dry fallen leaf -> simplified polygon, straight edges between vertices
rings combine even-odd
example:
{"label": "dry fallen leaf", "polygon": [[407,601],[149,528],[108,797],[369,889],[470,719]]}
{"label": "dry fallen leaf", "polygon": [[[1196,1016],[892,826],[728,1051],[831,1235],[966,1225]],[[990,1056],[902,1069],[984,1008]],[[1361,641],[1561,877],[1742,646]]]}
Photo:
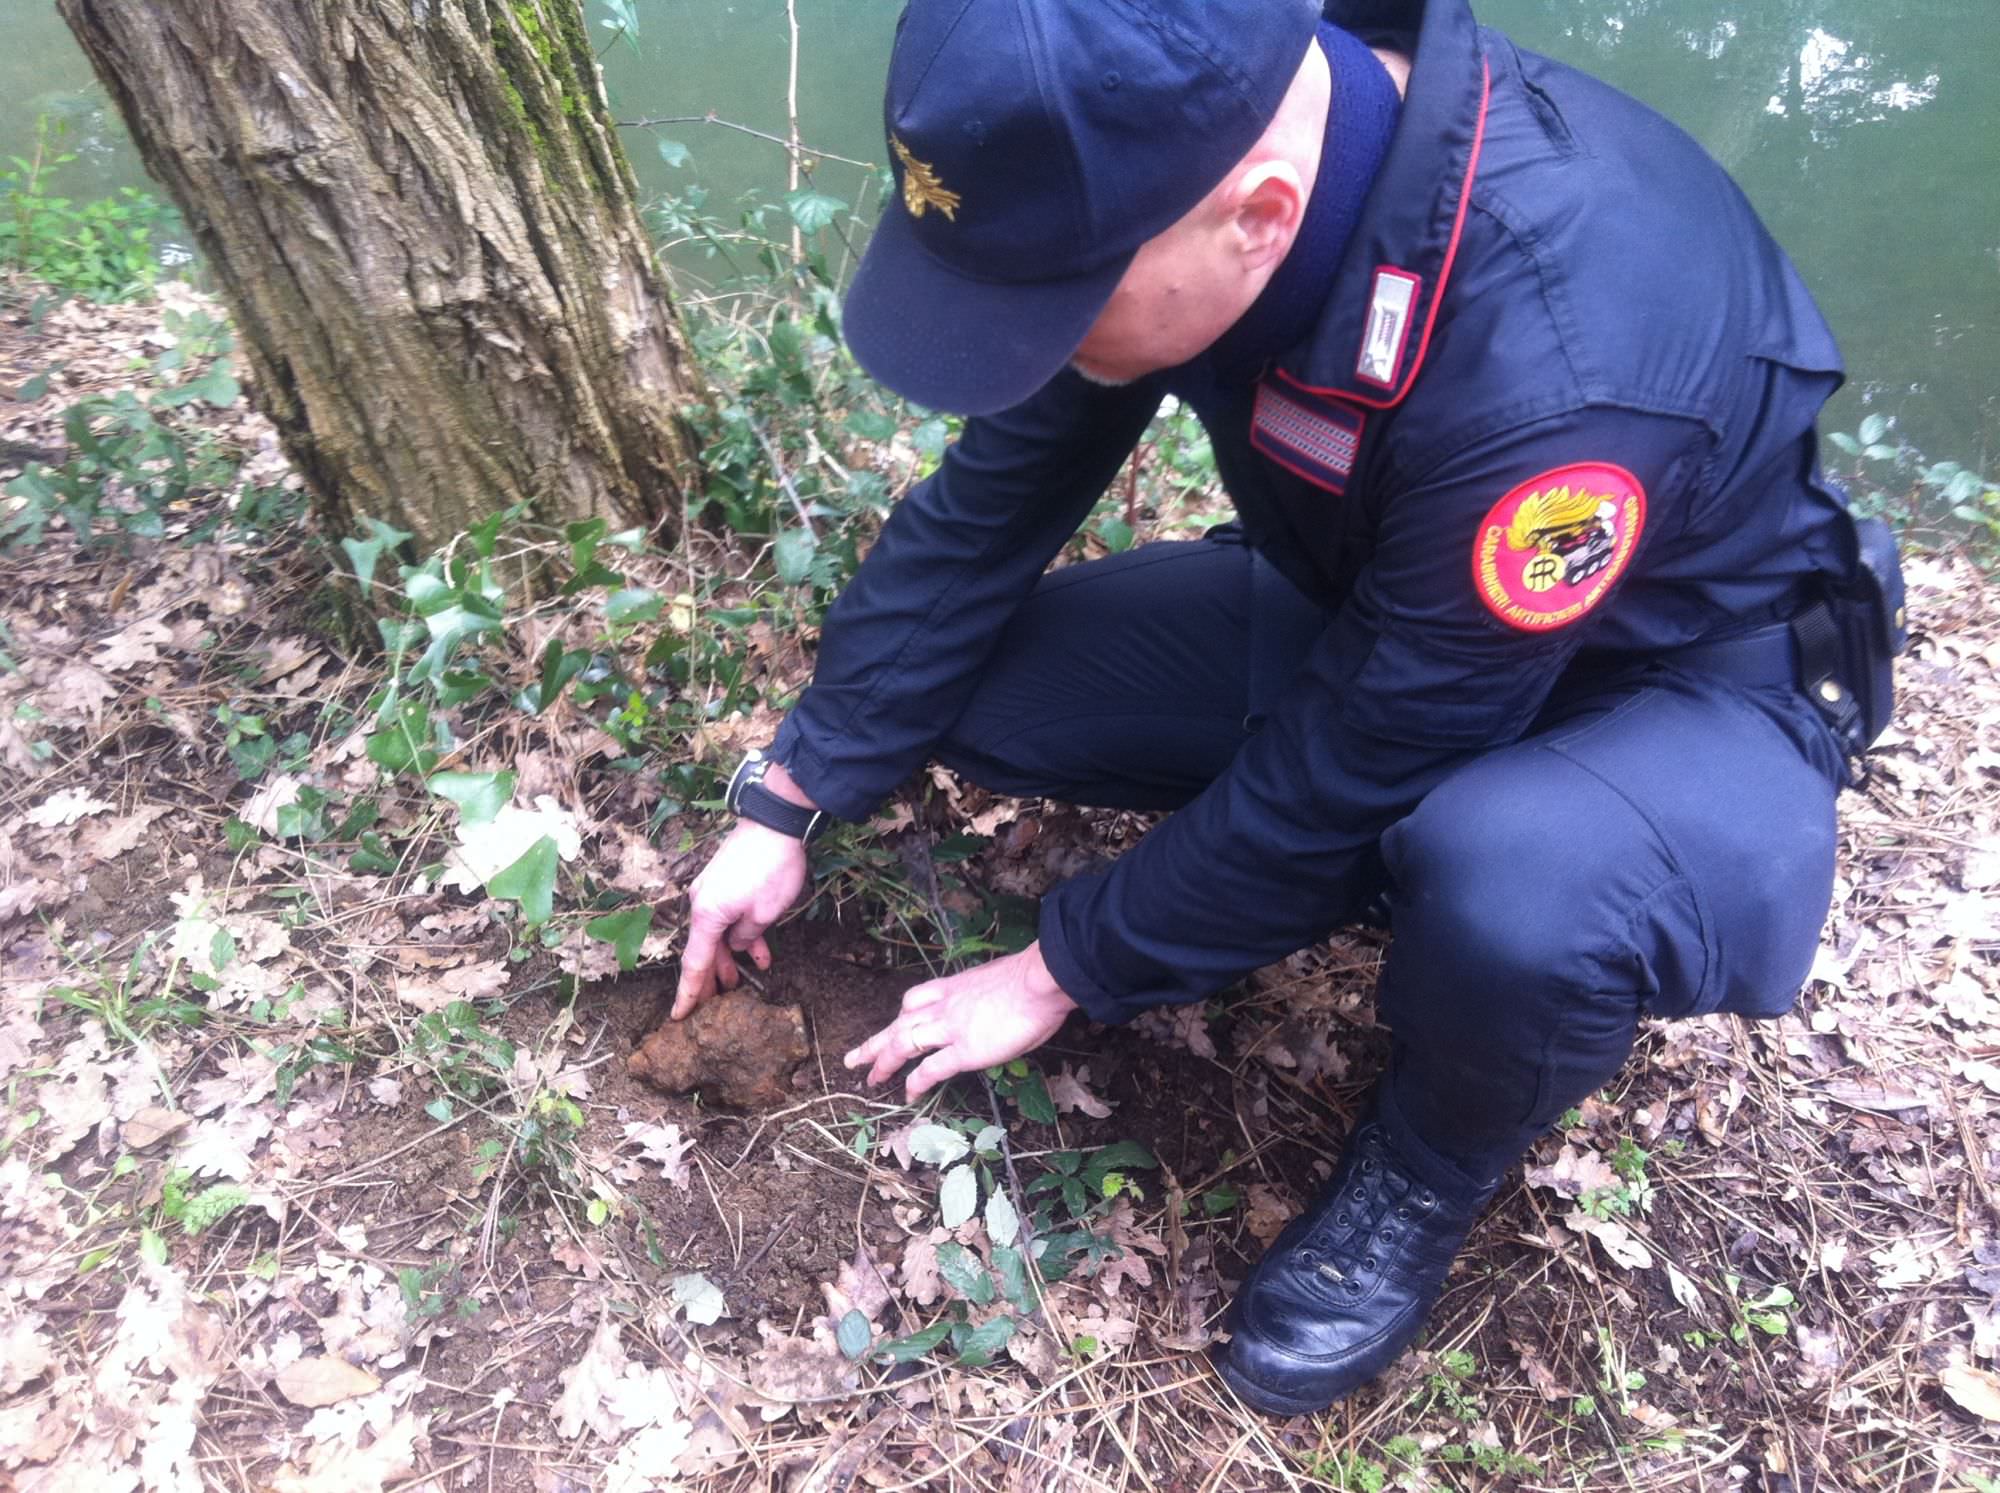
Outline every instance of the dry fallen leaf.
{"label": "dry fallen leaf", "polygon": [[403,1412],[363,1447],[358,1437],[353,1442],[339,1441],[313,1448],[309,1467],[302,1472],[288,1463],[280,1468],[271,1485],[275,1493],[382,1493],[387,1486],[396,1485],[415,1469],[424,1444],[428,1417]]}
{"label": "dry fallen leaf", "polygon": [[190,1122],[190,1116],[156,1105],[148,1105],[120,1126],[120,1139],[129,1150],[140,1151],[179,1131]]}
{"label": "dry fallen leaf", "polygon": [[686,1156],[695,1144],[695,1137],[682,1135],[679,1125],[667,1123],[626,1122],[623,1127],[626,1144],[639,1146],[643,1160],[660,1165],[662,1176],[685,1191],[691,1186]]}
{"label": "dry fallen leaf", "polygon": [[2000,1375],[1962,1363],[1951,1363],[1940,1373],[1939,1382],[1945,1393],[1958,1405],[1985,1420],[2000,1422]]}
{"label": "dry fallen leaf", "polygon": [[575,1439],[587,1427],[606,1440],[615,1439],[620,1428],[619,1421],[605,1401],[615,1392],[629,1360],[621,1344],[621,1325],[607,1317],[601,1320],[583,1358],[560,1374],[563,1389],[553,1409],[557,1432],[566,1439]]}
{"label": "dry fallen leaf", "polygon": [[1249,1186],[1249,1204],[1245,1219],[1246,1228],[1261,1243],[1268,1246],[1297,1211],[1272,1184],[1254,1183]]}
{"label": "dry fallen leaf", "polygon": [[53,828],[70,825],[87,816],[103,812],[113,807],[112,803],[94,798],[87,791],[79,789],[66,789],[57,792],[41,803],[27,811],[25,817],[28,823],[43,828]]}
{"label": "dry fallen leaf", "polygon": [[274,1382],[286,1399],[300,1407],[315,1408],[338,1403],[379,1389],[382,1383],[376,1376],[339,1358],[323,1357],[300,1358],[277,1372]]}
{"label": "dry fallen leaf", "polygon": [[160,621],[148,618],[134,623],[114,635],[99,646],[94,662],[101,668],[115,670],[157,663],[159,659],[158,644],[172,642],[173,631]]}
{"label": "dry fallen leaf", "polygon": [[152,822],[170,811],[166,805],[149,804],[140,806],[131,814],[108,820],[93,822],[80,833],[77,843],[84,852],[100,863],[111,861],[135,848],[145,837]]}
{"label": "dry fallen leaf", "polygon": [[0,1308],[0,1395],[10,1395],[41,1375],[53,1361],[51,1345],[42,1331],[47,1321],[40,1314],[30,1312],[15,1316],[10,1308]]}
{"label": "dry fallen leaf", "polygon": [[1064,1064],[1058,1073],[1047,1078],[1046,1085],[1049,1096],[1059,1113],[1081,1112],[1092,1118],[1101,1119],[1108,1118],[1112,1107],[1089,1089],[1089,1069],[1086,1065],[1072,1072],[1068,1064]]}
{"label": "dry fallen leaf", "polygon": [[1589,1192],[1618,1189],[1621,1181],[1597,1150],[1564,1144],[1552,1166],[1530,1166],[1524,1170],[1524,1181],[1533,1186],[1550,1187],[1562,1196],[1574,1198]]}
{"label": "dry fallen leaf", "polygon": [[1614,1262],[1627,1269],[1647,1269],[1653,1265],[1653,1256],[1645,1244],[1625,1225],[1615,1220],[1596,1218],[1576,1208],[1562,1218],[1563,1225],[1577,1233],[1594,1237]]}

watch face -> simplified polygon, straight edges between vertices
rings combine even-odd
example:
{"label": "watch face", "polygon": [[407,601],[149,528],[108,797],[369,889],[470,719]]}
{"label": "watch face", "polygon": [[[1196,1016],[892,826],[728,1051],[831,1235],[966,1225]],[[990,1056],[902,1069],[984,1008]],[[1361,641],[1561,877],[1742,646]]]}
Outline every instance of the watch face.
{"label": "watch face", "polygon": [[732,812],[740,812],[740,801],[747,786],[760,782],[768,768],[768,763],[759,750],[752,749],[745,757],[735,771],[725,793],[725,806]]}

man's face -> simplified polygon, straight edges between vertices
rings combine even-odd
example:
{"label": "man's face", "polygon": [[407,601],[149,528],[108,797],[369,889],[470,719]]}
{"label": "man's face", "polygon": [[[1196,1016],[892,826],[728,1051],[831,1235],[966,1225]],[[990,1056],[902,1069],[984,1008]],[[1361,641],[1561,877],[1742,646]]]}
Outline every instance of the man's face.
{"label": "man's face", "polygon": [[1264,281],[1244,275],[1241,256],[1231,252],[1227,236],[1198,209],[1143,245],[1071,361],[1078,372],[1098,383],[1123,384],[1188,361],[1213,344],[1249,308]]}

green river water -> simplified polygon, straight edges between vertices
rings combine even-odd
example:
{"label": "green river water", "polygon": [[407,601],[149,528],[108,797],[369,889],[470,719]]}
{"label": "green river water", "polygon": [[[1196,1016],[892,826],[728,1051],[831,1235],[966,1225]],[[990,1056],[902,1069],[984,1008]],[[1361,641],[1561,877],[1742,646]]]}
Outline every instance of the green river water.
{"label": "green river water", "polygon": [[[1485,0],[1477,14],[1525,45],[1577,65],[1639,96],[1689,130],[1732,171],[1800,266],[1840,339],[1851,375],[1828,420],[1851,430],[1865,412],[1884,412],[1928,455],[2000,468],[2000,5],[1993,0]],[[636,52],[619,42],[604,53],[608,91],[620,119],[709,114],[781,136],[785,129],[788,40],[784,0],[635,0],[641,28]],[[0,156],[25,153],[38,115],[64,116],[78,161],[64,171],[62,190],[78,198],[145,181],[135,155],[50,0],[0,0],[11,44],[0,55]],[[798,85],[802,138],[817,150],[879,162],[879,89],[899,0],[796,0],[802,40]],[[782,192],[785,156],[777,145],[697,121],[656,131],[688,147],[688,165],[671,168],[643,131],[627,132],[627,148],[648,192],[677,192],[700,180],[715,212],[745,191]],[[852,201],[867,174],[827,161],[817,178],[820,189]],[[586,0],[594,24],[608,13],[601,0]]]}

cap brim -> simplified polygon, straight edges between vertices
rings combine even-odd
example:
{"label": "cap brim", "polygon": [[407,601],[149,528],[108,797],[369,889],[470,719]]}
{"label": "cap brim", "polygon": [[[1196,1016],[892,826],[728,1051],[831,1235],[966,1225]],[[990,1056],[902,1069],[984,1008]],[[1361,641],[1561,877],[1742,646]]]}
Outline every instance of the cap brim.
{"label": "cap brim", "polygon": [[843,331],[854,356],[871,376],[905,398],[929,408],[967,415],[989,414],[1020,404],[1061,372],[1089,331],[1131,261],[1129,254],[1080,278],[1003,284],[963,277],[938,262],[918,241],[907,214],[897,204],[882,216],[843,303]]}

